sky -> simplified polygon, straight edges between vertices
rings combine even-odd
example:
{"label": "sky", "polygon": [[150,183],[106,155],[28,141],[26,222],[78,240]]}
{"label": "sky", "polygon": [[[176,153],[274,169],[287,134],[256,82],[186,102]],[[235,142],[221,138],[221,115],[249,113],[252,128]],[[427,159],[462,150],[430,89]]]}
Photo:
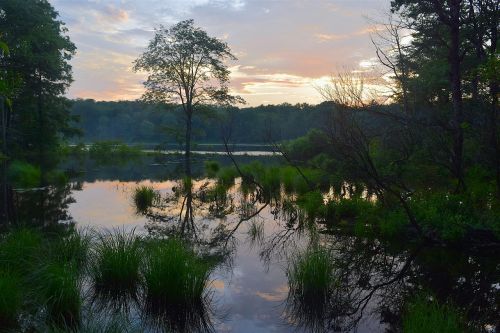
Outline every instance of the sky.
{"label": "sky", "polygon": [[154,34],[154,28],[161,25],[168,26],[186,19],[194,19],[195,25],[201,27],[211,35],[225,40],[238,59],[227,64],[231,70],[231,89],[233,93],[242,96],[250,106],[265,104],[292,103],[320,103],[321,99],[316,87],[326,84],[331,75],[338,71],[370,71],[376,61],[374,48],[370,40],[370,35],[376,28],[370,19],[379,19],[388,9],[390,0],[174,0],[50,0],[68,29],[68,34],[77,47],[77,53],[72,61],[74,76],[74,81],[68,92],[69,98],[91,98],[97,100],[132,100],[140,97],[144,91],[142,83],[147,73],[133,73],[132,63],[143,51]]}

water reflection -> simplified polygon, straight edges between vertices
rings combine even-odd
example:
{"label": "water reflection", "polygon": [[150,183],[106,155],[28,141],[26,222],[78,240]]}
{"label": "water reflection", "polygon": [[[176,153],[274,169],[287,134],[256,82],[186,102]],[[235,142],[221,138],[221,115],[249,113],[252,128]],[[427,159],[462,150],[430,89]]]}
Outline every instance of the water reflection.
{"label": "water reflection", "polygon": [[[149,236],[162,238],[174,235],[182,235],[191,241],[207,260],[217,260],[221,266],[212,276],[215,308],[203,312],[198,327],[187,326],[187,320],[196,322],[190,313],[184,312],[185,317],[167,317],[170,312],[149,312],[155,319],[147,325],[165,325],[173,329],[197,331],[208,329],[204,323],[210,319],[216,331],[231,331],[246,332],[275,330],[326,331],[390,332],[399,330],[402,312],[408,298],[423,291],[433,294],[443,303],[450,301],[464,311],[474,328],[498,327],[500,268],[494,253],[469,252],[465,250],[432,246],[428,244],[398,244],[394,241],[387,243],[376,239],[360,238],[344,232],[326,233],[322,226],[308,219],[285,197],[271,201],[262,200],[255,192],[242,191],[238,184],[221,190],[212,180],[200,179],[187,186],[183,181],[159,183],[150,183],[163,194],[161,204],[153,207],[142,216],[136,216],[131,206],[130,194],[136,183],[85,184],[82,190],[90,196],[77,195],[78,202],[70,206],[72,212],[77,212],[80,219],[86,214],[97,214],[79,208],[91,207],[95,210],[101,209],[117,224],[128,221],[118,218],[114,219],[112,215],[123,216],[127,210],[129,222],[144,226],[144,230]],[[302,296],[288,284],[287,270],[297,257],[312,248],[319,248],[327,252],[335,283],[330,288],[323,303]],[[106,209],[91,205],[92,198],[97,201],[119,199]],[[228,315],[221,320],[211,320],[227,310]],[[173,318],[186,318],[186,323],[176,321],[172,322]],[[97,199],[96,189],[102,192]]]}

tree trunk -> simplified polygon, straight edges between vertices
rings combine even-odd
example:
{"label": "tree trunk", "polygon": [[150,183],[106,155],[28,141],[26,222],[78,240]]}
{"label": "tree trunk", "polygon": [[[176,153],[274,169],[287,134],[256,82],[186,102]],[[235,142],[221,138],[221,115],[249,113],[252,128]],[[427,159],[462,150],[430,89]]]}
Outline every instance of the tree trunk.
{"label": "tree trunk", "polygon": [[454,129],[452,162],[453,168],[457,182],[456,192],[460,192],[465,190],[463,155],[463,144],[464,138],[462,125],[464,121],[462,98],[462,92],[460,66],[461,61],[460,52],[460,0],[450,1],[450,39],[449,55],[450,69],[450,82],[452,94],[453,116],[452,124]]}
{"label": "tree trunk", "polygon": [[185,148],[185,172],[187,177],[191,177],[191,146],[192,124],[192,112],[188,110],[186,114],[186,127]]}
{"label": "tree trunk", "polygon": [[[498,117],[499,87],[498,82],[495,78],[495,76],[493,76],[489,83],[489,91],[492,102],[491,109],[490,117],[490,121],[491,129],[490,128],[491,144],[493,149],[495,169],[496,177],[497,193],[497,197],[500,198],[500,145],[498,131]],[[491,43],[489,49],[490,57],[496,57],[498,38],[498,15],[495,16],[496,19],[491,22]]]}

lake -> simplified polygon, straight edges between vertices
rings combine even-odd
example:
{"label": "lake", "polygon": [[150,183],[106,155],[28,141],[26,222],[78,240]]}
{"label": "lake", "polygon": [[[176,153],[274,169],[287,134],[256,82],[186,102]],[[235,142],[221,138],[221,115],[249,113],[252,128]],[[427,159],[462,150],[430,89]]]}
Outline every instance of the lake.
{"label": "lake", "polygon": [[[218,332],[317,332],[328,331],[351,332],[397,332],[407,296],[427,290],[441,300],[446,300],[467,311],[469,320],[486,331],[492,331],[499,322],[500,288],[500,266],[494,249],[475,250],[408,242],[404,243],[397,240],[385,241],[368,237],[356,237],[346,228],[329,229],[321,222],[307,223],[285,209],[286,199],[266,204],[242,193],[237,181],[220,199],[208,200],[204,189],[214,181],[203,176],[203,164],[206,157],[197,155],[194,159],[194,171],[197,176],[193,184],[193,229],[200,251],[220,255],[219,264],[210,277],[208,323],[210,328]],[[167,237],[178,224],[177,217],[184,208],[183,199],[174,196],[181,185],[178,180],[182,168],[181,159],[172,155],[161,157],[148,157],[113,165],[101,165],[88,161],[72,161],[62,166],[75,174],[70,183],[51,190],[37,205],[29,200],[40,200],[40,195],[23,194],[27,198],[20,202],[36,210],[42,206],[46,217],[50,214],[63,223],[75,222],[79,228],[109,229],[121,228],[151,237]],[[292,264],[306,251],[312,247],[326,249],[335,270],[336,287],[324,301],[305,300],[290,291],[288,272]],[[161,205],[145,213],[138,212],[133,203],[133,191],[140,185],[151,186],[165,198]],[[153,332],[162,330],[147,323],[137,309],[122,313],[142,329]],[[273,164],[281,163],[278,157],[259,156],[264,163]],[[238,157],[242,163],[254,160],[250,153]],[[222,164],[229,164],[227,158],[210,156],[220,159]],[[197,331],[205,328],[195,326],[185,330]]]}

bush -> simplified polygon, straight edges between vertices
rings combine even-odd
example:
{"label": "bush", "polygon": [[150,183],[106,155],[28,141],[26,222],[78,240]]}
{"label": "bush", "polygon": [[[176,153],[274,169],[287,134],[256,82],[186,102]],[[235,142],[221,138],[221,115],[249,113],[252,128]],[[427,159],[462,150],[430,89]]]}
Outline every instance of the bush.
{"label": "bush", "polygon": [[205,161],[205,170],[208,178],[215,178],[220,169],[220,164],[216,161]]}
{"label": "bush", "polygon": [[8,177],[13,184],[18,187],[27,188],[36,187],[40,185],[41,179],[41,173],[40,168],[32,165],[26,162],[16,160],[12,162],[9,166],[8,171]]}

